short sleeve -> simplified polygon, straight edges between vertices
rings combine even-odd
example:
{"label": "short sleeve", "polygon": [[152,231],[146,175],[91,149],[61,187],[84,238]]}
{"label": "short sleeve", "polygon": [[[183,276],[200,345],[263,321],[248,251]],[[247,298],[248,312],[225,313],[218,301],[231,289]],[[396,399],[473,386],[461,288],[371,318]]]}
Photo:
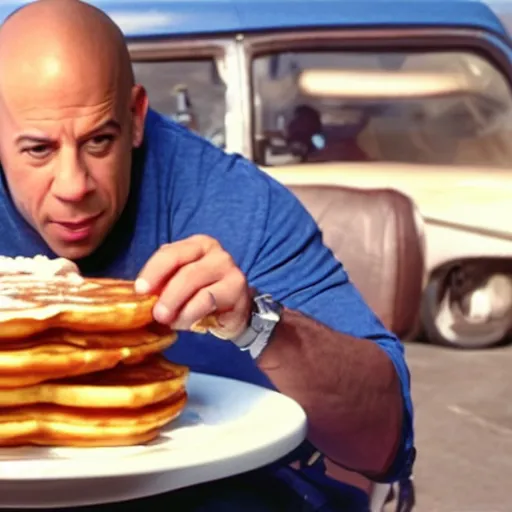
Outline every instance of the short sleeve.
{"label": "short sleeve", "polygon": [[413,428],[413,409],[410,391],[410,377],[404,355],[404,347],[394,334],[388,331],[365,302],[349,278],[343,266],[323,243],[322,235],[316,223],[299,201],[284,187],[270,178],[268,184],[268,207],[265,228],[262,233],[257,256],[248,272],[248,279],[251,285],[263,292],[271,294],[289,308],[297,310],[314,318],[335,330],[360,338],[371,340],[380,346],[393,362],[400,381],[404,405],[404,418],[401,444],[394,463],[383,481],[394,481],[409,476],[415,456]]}

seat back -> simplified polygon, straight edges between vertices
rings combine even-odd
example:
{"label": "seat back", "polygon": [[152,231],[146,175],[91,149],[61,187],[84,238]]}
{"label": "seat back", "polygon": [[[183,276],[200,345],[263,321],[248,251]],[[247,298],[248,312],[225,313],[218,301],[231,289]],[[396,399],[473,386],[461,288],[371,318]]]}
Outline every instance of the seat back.
{"label": "seat back", "polygon": [[321,228],[326,244],[343,264],[352,280],[368,304],[379,317],[386,327],[403,339],[416,330],[425,270],[424,257],[423,222],[412,200],[401,192],[390,189],[361,189],[327,185],[294,185],[289,187],[309,211]]}

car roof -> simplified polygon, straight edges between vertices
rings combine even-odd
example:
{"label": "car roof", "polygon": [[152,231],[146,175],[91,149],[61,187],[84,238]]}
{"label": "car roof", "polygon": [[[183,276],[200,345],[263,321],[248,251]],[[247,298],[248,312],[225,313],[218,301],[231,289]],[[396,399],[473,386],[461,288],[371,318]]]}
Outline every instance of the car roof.
{"label": "car roof", "polygon": [[[232,33],[290,29],[327,28],[424,27],[467,28],[483,30],[505,37],[507,32],[491,8],[483,2],[471,0],[87,0],[109,14],[119,25],[127,38],[167,36],[177,36],[222,33]],[[21,0],[2,0],[0,4],[0,21],[18,7],[29,2]]]}

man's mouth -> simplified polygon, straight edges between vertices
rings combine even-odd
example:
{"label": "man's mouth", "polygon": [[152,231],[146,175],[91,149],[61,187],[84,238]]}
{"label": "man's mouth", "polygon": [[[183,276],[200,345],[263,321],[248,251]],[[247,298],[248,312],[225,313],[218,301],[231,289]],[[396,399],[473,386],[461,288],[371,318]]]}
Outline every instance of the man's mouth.
{"label": "man's mouth", "polygon": [[79,218],[71,221],[65,220],[56,220],[51,222],[51,225],[57,236],[64,242],[78,242],[83,241],[90,237],[97,221],[103,214],[103,212],[92,216]]}

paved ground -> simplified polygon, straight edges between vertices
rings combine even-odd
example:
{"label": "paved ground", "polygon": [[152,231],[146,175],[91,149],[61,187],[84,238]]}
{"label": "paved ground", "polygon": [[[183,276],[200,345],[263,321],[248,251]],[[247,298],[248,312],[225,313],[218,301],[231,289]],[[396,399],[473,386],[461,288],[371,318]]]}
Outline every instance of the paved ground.
{"label": "paved ground", "polygon": [[415,471],[415,478],[417,493],[417,512],[512,512],[512,346],[487,351],[469,352],[446,349],[411,342],[407,347],[407,355],[412,374],[413,392],[416,408],[416,425],[418,456]]}

